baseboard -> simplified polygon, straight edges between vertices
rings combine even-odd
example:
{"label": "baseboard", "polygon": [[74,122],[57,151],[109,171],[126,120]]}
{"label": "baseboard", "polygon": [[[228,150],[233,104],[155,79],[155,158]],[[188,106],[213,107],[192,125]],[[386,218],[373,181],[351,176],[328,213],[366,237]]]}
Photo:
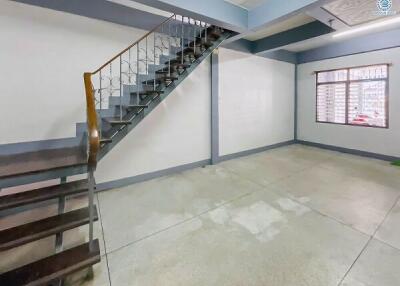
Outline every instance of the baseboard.
{"label": "baseboard", "polygon": [[348,154],[356,155],[364,157],[372,158],[387,161],[392,161],[399,160],[400,158],[400,157],[393,156],[375,153],[360,150],[341,147],[337,146],[329,145],[318,143],[308,141],[300,140],[296,140],[296,142],[294,143],[310,146],[328,150],[335,151]]}
{"label": "baseboard", "polygon": [[134,176],[116,180],[97,184],[96,189],[98,191],[103,191],[111,189],[118,188],[145,181],[153,179],[160,177],[169,175],[200,167],[206,166],[211,164],[211,159],[208,159],[200,161],[191,163],[165,169],[157,171]]}
{"label": "baseboard", "polygon": [[235,153],[224,155],[219,157],[217,163],[224,161],[233,159],[258,153],[273,149],[290,145],[291,145],[297,142],[294,140],[289,140],[291,141],[287,141],[274,144],[257,148],[243,151]]}

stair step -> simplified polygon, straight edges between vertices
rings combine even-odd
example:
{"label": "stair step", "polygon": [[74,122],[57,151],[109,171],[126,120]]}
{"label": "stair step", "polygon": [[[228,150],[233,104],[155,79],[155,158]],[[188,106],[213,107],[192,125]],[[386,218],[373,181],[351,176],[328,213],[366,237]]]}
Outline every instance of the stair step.
{"label": "stair step", "polygon": [[166,61],[164,64],[165,66],[166,64],[167,68],[170,63],[170,66],[175,68],[186,69],[190,67],[191,65],[189,63],[185,62],[182,64],[180,59],[175,59],[173,60],[169,61],[171,62]]}
{"label": "stair step", "polygon": [[[8,249],[12,248],[34,241],[62,232],[81,226],[85,224],[89,223],[89,207],[83,208],[69,212],[53,216],[47,218],[22,225],[0,231],[0,251],[4,251]],[[96,206],[95,208],[94,206],[95,220],[98,219]]]}
{"label": "stair step", "polygon": [[[188,48],[184,49],[183,54],[184,56],[188,56],[195,57],[197,58],[201,56],[205,50],[203,48],[203,50],[199,48],[194,49],[193,47],[186,47]],[[175,54],[180,57],[182,55],[182,51],[180,51]]]}
{"label": "stair step", "polygon": [[25,205],[53,199],[58,197],[71,195],[80,193],[84,192],[88,190],[88,183],[86,178],[82,180],[76,181],[63,184],[46,187],[27,191],[13,194],[0,196],[0,211]]}
{"label": "stair step", "polygon": [[[128,109],[141,109],[148,108],[148,105],[142,105],[133,104],[129,105],[124,105],[121,107]],[[121,105],[115,105],[118,107]]]}
{"label": "stair step", "polygon": [[157,84],[168,82],[170,82],[174,81],[178,79],[178,77],[168,76],[164,76],[159,78],[151,80],[143,81],[142,83],[146,85],[154,85],[154,83]]}
{"label": "stair step", "polygon": [[[207,40],[204,38],[198,38],[196,41],[196,46],[204,46],[208,49],[209,47],[213,46],[214,42],[212,39],[208,38]],[[193,47],[194,45],[194,41],[193,41],[189,43],[188,46]]]}
{"label": "stair step", "polygon": [[0,156],[0,180],[22,176],[37,174],[43,172],[57,170],[64,168],[77,167],[84,167],[87,163],[87,155],[81,147],[69,148],[51,149],[17,154],[2,156]]}
{"label": "stair step", "polygon": [[112,139],[111,138],[103,137],[100,139],[100,144],[107,144],[112,143]]}
{"label": "stair step", "polygon": [[128,125],[132,124],[132,122],[128,120],[114,120],[110,119],[112,120],[107,120],[107,122],[111,125]]}
{"label": "stair step", "polygon": [[89,267],[101,261],[99,242],[97,239],[93,240],[91,250],[89,243],[86,243],[40,260],[2,274],[0,276],[0,285],[9,286],[32,286],[47,285],[54,280],[63,278],[70,274]]}

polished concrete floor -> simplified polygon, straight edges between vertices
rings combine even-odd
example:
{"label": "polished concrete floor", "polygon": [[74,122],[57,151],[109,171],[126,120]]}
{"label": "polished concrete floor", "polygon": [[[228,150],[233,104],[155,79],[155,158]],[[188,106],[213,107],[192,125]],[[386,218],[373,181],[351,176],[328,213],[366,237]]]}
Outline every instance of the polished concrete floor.
{"label": "polished concrete floor", "polygon": [[[81,277],[70,277],[68,284],[97,286],[108,285],[118,286],[129,285],[182,285],[327,286],[400,286],[400,168],[391,166],[387,162],[297,145],[292,145],[261,153],[161,178],[97,194],[97,201],[100,219],[96,226],[96,234],[101,240],[102,262],[94,267],[95,276],[94,280],[82,282]],[[54,238],[48,238],[5,253],[1,253],[0,271],[42,256],[52,249]],[[24,220],[45,216],[55,211],[55,205],[0,219],[0,225],[12,225]],[[82,227],[66,234],[66,246],[74,245],[87,238],[87,227]],[[68,204],[68,208],[76,208],[86,203],[86,199],[73,199]]]}

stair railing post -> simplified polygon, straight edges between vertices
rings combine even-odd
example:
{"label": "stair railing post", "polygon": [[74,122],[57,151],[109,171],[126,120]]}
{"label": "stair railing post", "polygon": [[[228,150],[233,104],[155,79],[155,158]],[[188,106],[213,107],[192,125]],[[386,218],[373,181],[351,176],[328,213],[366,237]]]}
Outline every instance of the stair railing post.
{"label": "stair railing post", "polygon": [[156,64],[156,32],[155,30],[153,34],[154,42],[154,51],[153,49],[154,57],[154,74],[153,87],[153,91],[155,91],[156,77],[156,66],[155,68]]}
{"label": "stair railing post", "polygon": [[184,33],[184,28],[183,23],[184,19],[183,21],[184,17],[182,15],[181,17],[181,63],[183,66],[184,60],[183,55],[184,39],[183,35]]}
{"label": "stair railing post", "polygon": [[147,35],[145,40],[146,44],[146,57],[145,61],[146,69],[146,75],[148,75],[148,38]]}
{"label": "stair railing post", "polygon": [[120,104],[119,108],[120,114],[120,121],[122,121],[123,114],[122,109],[122,103],[123,105],[122,96],[122,91],[123,86],[122,81],[122,55],[120,55],[119,58],[119,67],[120,65],[119,72],[119,79],[120,85],[119,90]]}
{"label": "stair railing post", "polygon": [[169,57],[168,66],[168,76],[171,76],[171,67],[170,63],[171,59],[171,21],[169,21],[168,24],[168,52],[169,56],[168,59]]}
{"label": "stair railing post", "polygon": [[194,20],[193,38],[193,52],[196,57],[196,47],[197,49],[196,44],[197,28],[196,26],[197,22],[198,21]]}
{"label": "stair railing post", "polygon": [[205,23],[205,41],[206,43],[208,39],[207,36],[207,32],[208,26],[207,28],[207,23]]}
{"label": "stair railing post", "polygon": [[89,166],[88,179],[88,188],[89,194],[88,192],[89,210],[89,247],[91,252],[93,249],[93,241],[94,235],[93,236],[94,229],[93,231],[94,217],[94,199],[95,183],[94,172],[94,168],[90,167]]}
{"label": "stair railing post", "polygon": [[[55,243],[56,253],[58,253],[62,252],[63,248],[63,233],[57,233]],[[65,211],[65,206],[66,198],[65,196],[61,196],[58,200],[58,214],[63,214]],[[67,178],[65,177],[61,177],[60,180],[60,184],[65,184],[67,180]]]}
{"label": "stair railing post", "polygon": [[136,104],[138,105],[140,104],[140,100],[139,87],[139,57],[140,53],[139,52],[140,42],[138,42],[137,47],[137,72],[136,89],[137,96],[136,100]]}
{"label": "stair railing post", "polygon": [[[100,115],[101,117],[102,107],[102,103],[103,99],[102,94],[102,70],[100,70],[99,73],[99,101]],[[102,129],[100,125],[99,132],[100,140],[102,137]]]}

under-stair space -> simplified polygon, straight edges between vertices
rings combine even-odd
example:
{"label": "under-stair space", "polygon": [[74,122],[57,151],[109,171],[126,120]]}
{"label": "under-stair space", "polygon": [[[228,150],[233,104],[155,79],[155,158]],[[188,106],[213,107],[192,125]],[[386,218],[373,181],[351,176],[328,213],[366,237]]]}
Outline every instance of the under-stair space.
{"label": "under-stair space", "polygon": [[[51,255],[27,264],[24,264],[0,274],[0,285],[14,286],[31,285],[60,285],[68,275],[83,269],[89,269],[101,260],[99,239],[94,238],[93,224],[99,218],[94,200],[95,184],[95,171],[99,160],[103,157],[146,116],[155,108],[206,58],[226,39],[230,36],[230,31],[185,17],[173,15],[149,33],[114,57],[92,73],[85,73],[84,78],[87,106],[87,139],[79,146],[69,148],[49,149],[0,157],[0,217],[52,203],[57,203],[57,214],[10,227],[0,229],[0,252],[8,251],[50,237],[55,237],[54,250]],[[72,247],[64,247],[64,232],[84,226],[89,225],[89,234],[88,241]],[[43,182],[61,180],[49,186],[29,188],[18,192],[4,192],[7,188]],[[66,206],[67,200],[77,196],[88,201],[87,206],[67,211]],[[78,180],[72,176],[81,174],[88,178]]]}

